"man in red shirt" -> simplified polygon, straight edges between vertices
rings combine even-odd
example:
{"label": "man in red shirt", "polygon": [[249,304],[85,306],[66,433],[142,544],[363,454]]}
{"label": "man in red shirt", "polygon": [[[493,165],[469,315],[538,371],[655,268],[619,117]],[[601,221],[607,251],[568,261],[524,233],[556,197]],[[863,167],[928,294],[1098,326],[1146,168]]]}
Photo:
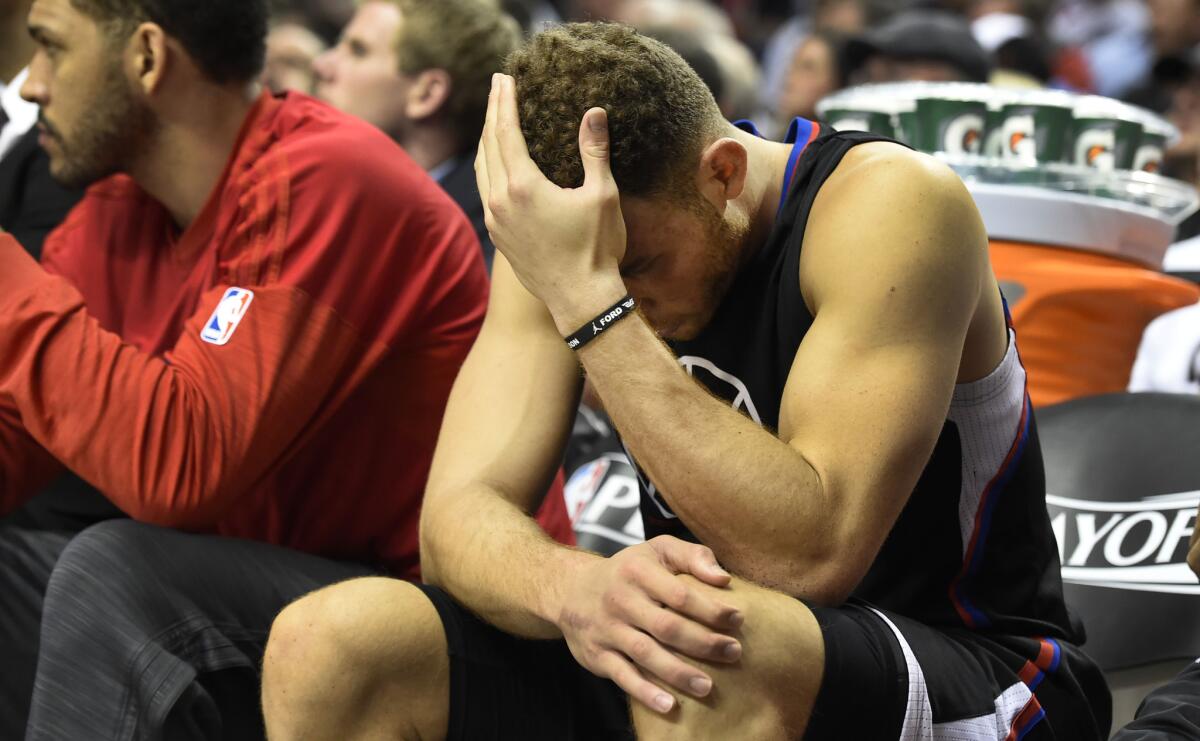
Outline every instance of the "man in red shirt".
{"label": "man in red shirt", "polygon": [[131,518],[96,525],[76,536],[0,523],[0,738],[227,737],[261,728],[256,705],[257,666],[271,618],[289,601],[323,584],[374,571],[416,577],[418,507],[449,388],[483,319],[488,283],[471,224],[427,175],[381,132],[302,95],[274,98],[256,91],[267,21],[266,0],[35,0],[28,23],[39,48],[22,95],[41,106],[41,138],[58,181],[91,187],[83,203],[48,241],[40,267],[10,238],[0,234],[0,514],[11,512],[65,466],[96,487]]}

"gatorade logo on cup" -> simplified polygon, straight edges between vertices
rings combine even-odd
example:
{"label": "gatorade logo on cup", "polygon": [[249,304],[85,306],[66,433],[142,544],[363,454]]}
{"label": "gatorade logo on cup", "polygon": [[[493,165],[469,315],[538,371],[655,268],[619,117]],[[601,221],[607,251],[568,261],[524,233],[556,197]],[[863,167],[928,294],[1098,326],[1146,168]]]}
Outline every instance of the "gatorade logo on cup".
{"label": "gatorade logo on cup", "polygon": [[1152,173],[1158,173],[1161,169],[1162,162],[1164,154],[1161,146],[1155,145],[1143,145],[1137,149],[1135,156],[1133,170],[1142,171]]}
{"label": "gatorade logo on cup", "polygon": [[1116,164],[1114,151],[1116,146],[1116,135],[1114,130],[1110,128],[1092,128],[1081,133],[1075,141],[1074,164],[1091,167],[1106,172],[1114,170]]}
{"label": "gatorade logo on cup", "polygon": [[941,137],[941,150],[953,154],[979,154],[982,149],[983,140],[984,120],[983,116],[976,114],[964,114],[950,120],[943,125]]}
{"label": "gatorade logo on cup", "polygon": [[1004,158],[1028,166],[1036,166],[1038,161],[1035,134],[1035,122],[1032,114],[1010,115],[1003,123]]}

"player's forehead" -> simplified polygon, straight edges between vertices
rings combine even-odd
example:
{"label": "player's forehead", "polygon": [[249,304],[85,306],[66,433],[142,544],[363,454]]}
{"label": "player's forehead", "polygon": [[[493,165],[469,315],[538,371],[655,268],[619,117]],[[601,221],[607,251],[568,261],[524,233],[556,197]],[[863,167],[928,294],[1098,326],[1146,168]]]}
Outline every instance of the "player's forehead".
{"label": "player's forehead", "polygon": [[54,35],[61,36],[69,34],[81,21],[86,20],[86,16],[72,6],[69,0],[36,0],[31,7],[28,19],[28,26],[31,33],[35,38],[46,35]]}
{"label": "player's forehead", "polygon": [[375,0],[362,4],[343,30],[342,37],[344,41],[361,43],[373,51],[389,50],[393,47],[397,39],[402,21],[402,16],[399,7],[393,3],[382,0]]}
{"label": "player's forehead", "polygon": [[695,212],[670,198],[637,197],[621,196],[621,206],[626,228],[626,259],[622,261],[623,265],[677,249],[687,243],[704,237],[703,222]]}

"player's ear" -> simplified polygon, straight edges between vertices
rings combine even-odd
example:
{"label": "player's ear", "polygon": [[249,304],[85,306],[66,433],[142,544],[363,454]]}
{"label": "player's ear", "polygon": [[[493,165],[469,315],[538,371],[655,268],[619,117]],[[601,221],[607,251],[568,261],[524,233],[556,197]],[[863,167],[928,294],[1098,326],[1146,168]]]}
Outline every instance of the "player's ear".
{"label": "player's ear", "polygon": [[145,95],[150,95],[159,89],[167,71],[169,47],[166,32],[157,23],[145,22],[138,26],[126,43],[124,54],[124,63],[133,80]]}
{"label": "player's ear", "polygon": [[413,121],[424,120],[434,115],[445,106],[450,96],[453,84],[450,73],[440,68],[431,68],[420,72],[409,89],[405,102],[406,116]]}
{"label": "player's ear", "polygon": [[748,166],[748,152],[742,144],[731,138],[720,138],[709,145],[701,154],[699,169],[697,173],[697,185],[700,193],[722,211],[726,202],[733,200],[740,196],[745,186]]}

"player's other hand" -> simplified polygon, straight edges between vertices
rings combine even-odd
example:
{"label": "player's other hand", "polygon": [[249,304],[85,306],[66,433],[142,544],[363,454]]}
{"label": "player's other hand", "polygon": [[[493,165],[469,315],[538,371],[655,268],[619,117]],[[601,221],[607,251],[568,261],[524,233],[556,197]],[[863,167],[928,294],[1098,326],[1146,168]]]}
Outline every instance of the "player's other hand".
{"label": "player's other hand", "polygon": [[490,236],[527,290],[547,305],[564,335],[618,301],[626,291],[618,269],[625,251],[626,233],[616,184],[609,167],[609,139],[606,113],[601,107],[586,111],[580,124],[579,145],[586,177],[579,188],[560,188],[544,176],[530,156],[519,120],[515,84],[511,76],[495,75],[475,165],[476,177]]}
{"label": "player's other hand", "polygon": [[571,579],[558,624],[575,658],[593,673],[611,679],[634,699],[659,712],[668,713],[675,705],[674,689],[698,698],[711,693],[713,679],[680,656],[709,662],[732,663],[741,658],[742,645],[734,636],[744,617],[732,606],[713,599],[679,576],[684,573],[714,587],[727,588],[732,577],[720,567],[710,549],[665,535],[623,550],[610,559],[596,559]]}

